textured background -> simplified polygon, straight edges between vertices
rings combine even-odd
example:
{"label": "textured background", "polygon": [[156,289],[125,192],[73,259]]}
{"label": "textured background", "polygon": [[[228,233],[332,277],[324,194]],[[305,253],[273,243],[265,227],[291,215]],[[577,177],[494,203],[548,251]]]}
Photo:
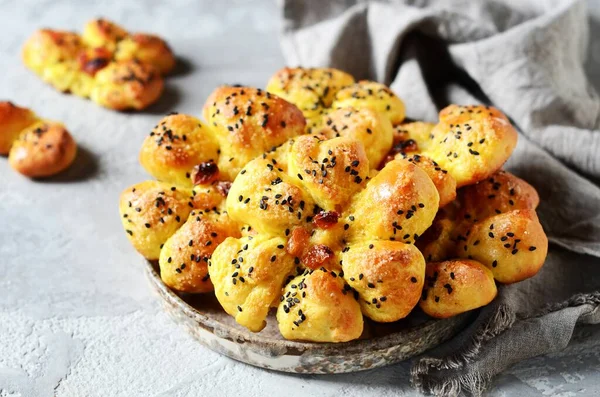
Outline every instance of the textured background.
{"label": "textured background", "polygon": [[[156,2],[111,1],[90,2],[48,1],[0,1],[0,97],[31,108],[43,117],[64,121],[78,142],[81,150],[75,165],[66,173],[46,182],[32,182],[11,171],[5,158],[0,158],[0,396],[126,396],[267,395],[316,396],[413,395],[408,383],[408,363],[358,374],[334,376],[293,376],[261,370],[224,358],[200,346],[162,312],[143,275],[141,260],[128,243],[121,228],[117,208],[118,194],[126,187],[147,178],[136,159],[142,140],[159,118],[170,110],[199,115],[205,98],[221,82],[264,86],[269,76],[284,64],[277,40],[277,11],[273,1],[172,1],[167,5]],[[81,30],[87,19],[104,15],[132,30],[154,32],[166,38],[183,61],[176,76],[168,79],[166,96],[144,113],[118,113],[100,108],[90,102],[55,92],[22,66],[19,57],[20,46],[36,28],[46,27]],[[600,394],[600,328],[584,327],[577,330],[570,346],[563,352],[522,362],[497,379],[491,396],[590,396]],[[590,0],[591,32],[587,68],[596,88],[600,90],[600,0]]]}

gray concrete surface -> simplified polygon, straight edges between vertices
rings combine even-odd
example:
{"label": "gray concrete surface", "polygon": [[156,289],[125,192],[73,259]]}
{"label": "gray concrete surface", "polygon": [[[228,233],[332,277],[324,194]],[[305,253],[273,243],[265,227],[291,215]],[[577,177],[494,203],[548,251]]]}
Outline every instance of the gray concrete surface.
{"label": "gray concrete surface", "polygon": [[[126,186],[147,178],[136,158],[143,138],[161,116],[171,110],[200,115],[203,100],[219,83],[241,83],[263,87],[271,73],[285,64],[277,42],[277,14],[272,1],[170,1],[168,5],[157,2],[109,1],[12,1],[0,0],[0,97],[31,108],[44,117],[64,121],[83,149],[75,164],[67,173],[46,182],[32,182],[11,171],[5,158],[0,158],[0,397],[17,396],[251,396],[274,395],[299,396],[391,396],[416,394],[408,383],[409,363],[352,375],[328,376],[293,376],[261,370],[222,357],[199,345],[162,312],[143,275],[141,260],[128,243],[121,228],[117,210],[118,195]],[[19,56],[20,47],[31,32],[40,27],[81,29],[87,19],[102,15],[118,21],[131,30],[155,32],[165,37],[185,62],[178,75],[168,80],[167,94],[155,106],[140,114],[119,113],[99,108],[91,102],[55,92],[22,66]],[[490,394],[494,396],[591,396],[600,394],[600,327],[583,327],[577,330],[569,347],[560,353],[532,359],[517,365],[498,378]],[[587,70],[600,90],[600,0],[589,0],[594,17]]]}

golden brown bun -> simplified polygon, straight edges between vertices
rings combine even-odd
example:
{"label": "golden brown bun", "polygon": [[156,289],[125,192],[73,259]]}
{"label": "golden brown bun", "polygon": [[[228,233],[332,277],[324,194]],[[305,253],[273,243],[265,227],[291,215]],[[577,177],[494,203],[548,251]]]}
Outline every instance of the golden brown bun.
{"label": "golden brown bun", "polygon": [[203,115],[213,130],[221,148],[221,154],[218,165],[224,177],[233,180],[241,169],[251,160],[269,150],[283,143],[288,139],[304,133],[305,121],[301,112],[292,104],[272,94],[256,88],[223,86],[216,89],[207,100],[204,106]]}
{"label": "golden brown bun", "polygon": [[0,101],[0,155],[6,155],[8,154],[13,143],[19,136],[22,130],[39,120],[31,110],[17,106],[10,102],[6,101]]}
{"label": "golden brown bun", "polygon": [[335,272],[324,271],[320,270],[312,271],[307,270],[304,274],[296,277],[286,286],[281,297],[277,312],[277,317],[280,332],[286,339],[319,342],[344,342],[356,339],[363,333],[363,319],[359,305],[355,299],[351,290]]}
{"label": "golden brown bun", "polygon": [[28,40],[23,47],[22,56],[25,65],[39,75],[43,76],[43,70],[47,67],[59,63],[75,62],[80,52],[83,48],[80,36],[75,33],[63,31],[56,31],[48,29],[42,29],[35,32]]}
{"label": "golden brown bun", "polygon": [[442,169],[447,170],[456,180],[458,187],[472,184],[487,178],[499,170],[509,157],[516,145],[517,139],[517,133],[504,114],[492,107],[450,105],[440,112],[440,121],[431,132],[431,138],[422,150],[422,154],[436,161]]}
{"label": "golden brown bun", "polygon": [[239,238],[228,238],[218,246],[209,262],[209,273],[215,289],[215,294],[225,311],[234,317],[237,322],[255,333],[262,330],[266,324],[265,319],[272,304],[278,298],[286,278],[295,267],[294,258],[285,251],[285,239],[280,237],[271,237],[264,235],[253,236]]}
{"label": "golden brown bun", "polygon": [[159,73],[152,66],[135,61],[126,61],[124,62],[113,62],[98,72],[95,77],[96,83],[92,90],[90,95],[92,100],[105,107],[117,110],[135,109],[140,110],[155,102],[161,94],[163,89],[163,80]]}
{"label": "golden brown bun", "polygon": [[[145,139],[140,152],[140,162],[147,172],[159,180],[190,188],[194,184],[190,177],[193,171],[194,166],[211,162],[216,163],[219,155],[218,145],[209,128],[196,118],[182,114],[171,114],[162,119]],[[218,177],[218,170],[215,163],[214,172]],[[202,170],[208,169],[205,165]]]}
{"label": "golden brown bun", "polygon": [[77,146],[72,137],[62,124],[48,121],[41,121],[31,125],[23,130],[18,138],[13,144],[10,150],[9,157],[9,162],[12,168],[26,176],[34,178],[50,176],[60,172],[69,167],[75,158],[77,150]]}
{"label": "golden brown bun", "polygon": [[363,189],[366,184],[370,169],[368,160],[363,145],[356,139],[341,137],[323,141],[311,135],[306,135],[294,139],[288,160],[288,174],[297,184],[302,184],[319,206],[326,210],[341,211],[357,192]]}
{"label": "golden brown bun", "polygon": [[357,109],[369,108],[382,113],[395,125],[401,123],[405,117],[405,108],[404,104],[400,98],[396,96],[390,88],[382,84],[376,82],[363,80],[339,90],[336,94],[331,107],[335,109],[350,107]]}
{"label": "golden brown bun", "polygon": [[474,260],[448,260],[450,261],[428,263],[426,267],[426,279],[420,304],[421,309],[430,316],[437,318],[447,318],[488,304],[495,298],[497,291],[492,274],[485,266]]}
{"label": "golden brown bun", "polygon": [[157,36],[148,34],[133,34],[118,42],[116,47],[115,58],[116,61],[126,61],[137,60],[143,63],[149,64],[153,66],[163,75],[168,74],[174,67],[176,62],[173,53],[167,43]]}
{"label": "golden brown bun", "polygon": [[126,38],[129,34],[125,29],[113,22],[100,18],[89,21],[85,26],[82,37],[83,43],[89,47],[94,48],[103,47],[112,53],[116,50],[118,42]]}
{"label": "golden brown bun", "polygon": [[326,116],[322,127],[317,130],[329,138],[338,137],[344,137],[356,139],[362,143],[368,159],[371,168],[377,168],[378,166],[389,152],[393,142],[393,128],[387,117],[380,113],[369,108],[365,108],[356,110],[352,108],[343,108],[331,112]]}
{"label": "golden brown bun", "polygon": [[327,108],[331,106],[335,94],[342,88],[354,83],[354,78],[350,75],[340,70],[329,68],[290,68],[286,67],[278,71],[272,76],[267,85],[267,91],[277,95],[282,98],[297,106],[302,112],[307,121],[307,125],[312,131],[320,125],[324,115],[327,113]]}
{"label": "golden brown bun", "polygon": [[548,246],[548,240],[534,210],[527,209],[512,211],[490,217],[473,225],[467,232],[467,238],[463,244],[461,256],[475,259],[489,268],[497,281],[504,283],[512,283],[524,280],[536,274],[542,266],[546,258]]}
{"label": "golden brown bun", "polygon": [[369,181],[365,189],[355,197],[348,212],[361,222],[348,230],[348,242],[375,239],[389,239],[412,243],[431,225],[439,206],[439,196],[435,186],[425,172],[412,163],[405,160],[395,160],[388,163],[379,174]]}
{"label": "golden brown bun", "polygon": [[539,203],[539,196],[536,190],[525,181],[508,172],[501,170],[487,179],[476,184],[468,186],[461,190],[461,200],[464,210],[461,217],[474,221],[483,220],[489,216],[519,209],[535,209]]}
{"label": "golden brown bun", "polygon": [[298,180],[287,175],[277,169],[277,164],[273,164],[273,159],[267,156],[261,156],[247,164],[232,185],[227,198],[227,209],[231,218],[237,221],[249,224],[258,232],[274,235],[283,235],[286,229],[290,229],[294,226],[311,222],[316,207],[312,199],[299,185]]}
{"label": "golden brown bun", "polygon": [[128,237],[135,249],[147,259],[152,260],[159,259],[160,251],[163,245],[184,223],[192,209],[191,194],[190,190],[176,187],[166,183],[155,181],[145,181],[126,189],[120,196],[119,208],[122,222]]}
{"label": "golden brown bun", "polygon": [[443,207],[454,200],[455,200],[457,194],[456,189],[456,181],[447,171],[443,169],[433,160],[425,156],[418,154],[411,154],[399,153],[395,157],[405,159],[422,169],[430,178],[434,184],[438,192],[440,198],[439,207]]}
{"label": "golden brown bun", "polygon": [[341,257],[345,278],[350,286],[356,290],[360,297],[359,301],[364,314],[375,321],[382,322],[391,322],[396,321],[407,316],[418,302],[420,298],[424,280],[425,264],[423,256],[415,246],[393,241],[378,241],[374,240],[347,246]]}
{"label": "golden brown bun", "polygon": [[187,220],[165,243],[160,253],[159,263],[161,272],[161,277],[165,284],[174,289],[181,292],[198,293],[210,292],[214,289],[208,271],[208,261],[216,247],[229,236],[239,237],[239,230],[232,228],[230,222],[219,222],[219,218],[214,217],[210,218],[203,216],[202,211],[192,211]]}

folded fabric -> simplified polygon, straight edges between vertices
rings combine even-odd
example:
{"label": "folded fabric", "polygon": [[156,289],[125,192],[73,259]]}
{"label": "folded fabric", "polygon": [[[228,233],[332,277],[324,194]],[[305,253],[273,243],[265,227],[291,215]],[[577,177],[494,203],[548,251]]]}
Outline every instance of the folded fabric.
{"label": "folded fabric", "polygon": [[588,35],[585,3],[575,0],[542,2],[533,0],[475,1],[459,0],[443,1],[306,1],[282,0],[283,26],[282,47],[289,65],[341,68],[359,78],[376,80],[390,85],[406,103],[408,118],[435,121],[439,110],[450,103],[466,104],[481,103],[496,106],[508,115],[520,132],[518,147],[505,168],[534,185],[540,194],[539,216],[551,243],[547,260],[539,275],[520,283],[500,287],[498,298],[478,313],[473,323],[458,336],[413,362],[412,384],[422,391],[438,395],[481,394],[494,376],[520,360],[562,349],[568,344],[576,323],[600,323],[600,188],[597,184],[600,179],[600,99],[587,80],[583,67]]}

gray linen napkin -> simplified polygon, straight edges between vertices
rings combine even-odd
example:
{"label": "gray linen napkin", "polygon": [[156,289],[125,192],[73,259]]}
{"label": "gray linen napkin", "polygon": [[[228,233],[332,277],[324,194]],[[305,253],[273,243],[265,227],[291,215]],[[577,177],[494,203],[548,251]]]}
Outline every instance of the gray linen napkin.
{"label": "gray linen napkin", "polygon": [[282,46],[289,65],[330,66],[348,71],[356,77],[376,80],[390,85],[405,101],[409,118],[435,121],[439,109],[450,103],[484,103],[498,107],[508,115],[520,131],[519,143],[506,168],[535,186],[541,198],[538,214],[551,242],[547,262],[536,277],[517,284],[500,287],[497,299],[479,312],[474,322],[455,338],[414,361],[411,382],[421,391],[438,395],[481,394],[494,376],[520,360],[563,349],[568,343],[577,323],[600,323],[600,179],[600,99],[586,79],[583,66],[588,34],[585,4],[577,0],[555,1],[516,0],[478,1],[457,0],[441,1],[359,1],[280,0],[284,20]]}

